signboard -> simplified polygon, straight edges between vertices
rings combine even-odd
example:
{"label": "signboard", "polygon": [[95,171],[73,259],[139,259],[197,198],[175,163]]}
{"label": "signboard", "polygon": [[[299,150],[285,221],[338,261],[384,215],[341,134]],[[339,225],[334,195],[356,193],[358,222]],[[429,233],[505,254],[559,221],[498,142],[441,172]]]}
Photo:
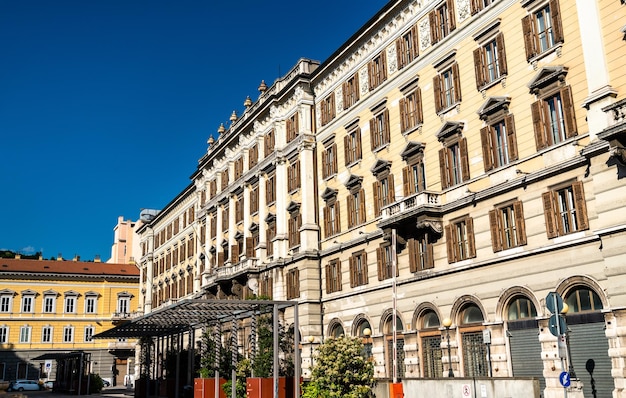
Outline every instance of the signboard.
{"label": "signboard", "polygon": [[491,337],[490,330],[488,329],[484,329],[482,333],[483,335],[483,343],[486,344],[491,344]]}
{"label": "signboard", "polygon": [[571,383],[571,381],[569,373],[564,371],[559,376],[559,380],[562,386],[565,387],[569,387]]}
{"label": "signboard", "polygon": [[565,318],[562,315],[554,314],[550,316],[548,325],[550,331],[554,336],[558,336],[565,333],[567,329]]}
{"label": "signboard", "polygon": [[546,306],[549,311],[553,314],[558,314],[562,311],[563,307],[563,301],[561,297],[558,293],[554,292],[550,292],[546,297]]}
{"label": "signboard", "polygon": [[566,337],[563,333],[562,335],[558,336],[558,352],[559,358],[567,358],[567,344]]}
{"label": "signboard", "polygon": [[471,398],[471,388],[469,384],[463,384],[462,387],[462,397],[465,398]]}

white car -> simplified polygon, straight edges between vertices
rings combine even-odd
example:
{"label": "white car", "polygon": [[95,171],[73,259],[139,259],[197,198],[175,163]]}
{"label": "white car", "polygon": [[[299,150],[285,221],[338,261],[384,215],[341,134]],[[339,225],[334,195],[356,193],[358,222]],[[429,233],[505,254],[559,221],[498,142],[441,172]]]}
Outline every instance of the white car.
{"label": "white car", "polygon": [[18,380],[10,382],[7,391],[37,391],[43,388],[42,387],[37,380]]}

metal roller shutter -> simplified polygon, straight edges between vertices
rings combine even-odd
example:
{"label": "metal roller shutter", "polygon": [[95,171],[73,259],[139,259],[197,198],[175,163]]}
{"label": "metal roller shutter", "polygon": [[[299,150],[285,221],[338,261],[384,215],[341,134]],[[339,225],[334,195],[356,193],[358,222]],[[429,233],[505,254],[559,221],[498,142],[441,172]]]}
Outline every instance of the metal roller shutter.
{"label": "metal roller shutter", "polygon": [[543,373],[543,362],[541,356],[541,345],[538,338],[538,327],[534,327],[530,329],[508,329],[511,354],[512,369],[514,377],[533,377],[538,379],[540,383],[540,389],[542,396],[546,385]]}
{"label": "metal roller shutter", "polygon": [[611,397],[614,386],[614,381],[611,375],[611,361],[608,355],[608,351],[609,347],[604,328],[605,326],[604,321],[599,323],[569,324],[570,333],[569,338],[572,361],[576,375],[583,383],[584,398]]}

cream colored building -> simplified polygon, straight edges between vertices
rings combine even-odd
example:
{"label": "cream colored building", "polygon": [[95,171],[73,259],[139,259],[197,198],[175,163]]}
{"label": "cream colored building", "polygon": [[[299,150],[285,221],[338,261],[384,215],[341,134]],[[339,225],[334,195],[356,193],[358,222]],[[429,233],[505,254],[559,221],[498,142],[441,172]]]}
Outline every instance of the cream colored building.
{"label": "cream colored building", "polygon": [[[300,302],[300,336],[313,336],[313,346],[328,336],[346,334],[364,337],[378,378],[467,377],[537,376],[545,398],[564,394],[558,378],[563,364],[575,373],[571,396],[625,396],[625,327],[626,198],[626,121],[626,70],[624,66],[626,5],[619,1],[529,0],[449,0],[441,1],[390,1],[324,63],[304,59],[268,88],[263,82],[259,99],[246,101],[243,115],[232,114],[231,123],[209,147],[190,183],[153,221],[142,228],[142,290],[147,311],[182,297],[245,298],[252,292]],[[558,352],[557,337],[551,334],[546,296],[556,291],[570,307],[566,315],[570,352]],[[302,364],[307,377],[309,357]],[[284,313],[287,324],[294,314]]]}

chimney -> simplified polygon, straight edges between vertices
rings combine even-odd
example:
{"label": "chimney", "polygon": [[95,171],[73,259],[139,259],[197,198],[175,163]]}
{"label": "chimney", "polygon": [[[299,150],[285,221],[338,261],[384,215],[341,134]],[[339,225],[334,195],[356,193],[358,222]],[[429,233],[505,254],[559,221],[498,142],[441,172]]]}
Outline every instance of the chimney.
{"label": "chimney", "polygon": [[41,253],[39,256],[39,261],[42,261],[43,260],[43,256]]}
{"label": "chimney", "polygon": [[63,261],[62,253],[58,253],[57,260],[58,261]]}
{"label": "chimney", "polygon": [[74,262],[76,262],[80,261],[80,257],[79,255],[75,255],[73,259]]}
{"label": "chimney", "polygon": [[21,254],[15,254],[15,258],[16,260],[20,260],[21,258]]}
{"label": "chimney", "polygon": [[95,264],[96,263],[100,263],[101,262],[100,255],[96,255],[94,259]]}

